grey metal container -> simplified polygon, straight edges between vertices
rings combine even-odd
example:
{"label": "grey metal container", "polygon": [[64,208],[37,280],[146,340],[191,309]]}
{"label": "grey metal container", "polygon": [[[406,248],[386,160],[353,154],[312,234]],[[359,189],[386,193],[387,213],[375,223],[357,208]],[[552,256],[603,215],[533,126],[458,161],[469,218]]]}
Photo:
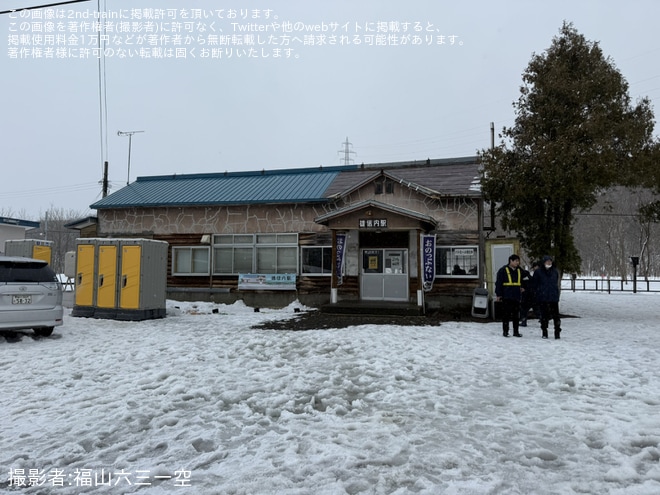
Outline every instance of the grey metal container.
{"label": "grey metal container", "polygon": [[33,239],[21,239],[17,240],[5,240],[5,255],[10,256],[18,256],[43,260],[50,264],[52,263],[52,248],[54,244],[52,241]]}
{"label": "grey metal container", "polygon": [[78,239],[76,266],[76,302],[71,316],[77,316],[124,320],[141,320],[166,317],[166,299],[168,242],[145,239],[107,238],[99,239]]}
{"label": "grey metal container", "polygon": [[139,320],[165,317],[166,311],[166,298],[168,247],[168,242],[145,239],[119,239],[120,250],[119,273],[117,282],[118,292],[118,303],[116,319],[125,320]]}

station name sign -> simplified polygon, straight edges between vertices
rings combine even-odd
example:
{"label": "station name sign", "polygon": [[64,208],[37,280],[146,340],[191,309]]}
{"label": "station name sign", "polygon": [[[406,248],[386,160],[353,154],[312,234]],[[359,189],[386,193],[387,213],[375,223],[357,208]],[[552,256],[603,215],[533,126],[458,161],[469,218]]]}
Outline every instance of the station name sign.
{"label": "station name sign", "polygon": [[238,274],[238,289],[243,290],[296,290],[296,273],[286,273],[284,274]]}
{"label": "station name sign", "polygon": [[367,229],[371,228],[378,229],[387,228],[388,222],[386,218],[376,219],[368,218],[370,219],[358,219],[359,224],[359,228],[367,228]]}

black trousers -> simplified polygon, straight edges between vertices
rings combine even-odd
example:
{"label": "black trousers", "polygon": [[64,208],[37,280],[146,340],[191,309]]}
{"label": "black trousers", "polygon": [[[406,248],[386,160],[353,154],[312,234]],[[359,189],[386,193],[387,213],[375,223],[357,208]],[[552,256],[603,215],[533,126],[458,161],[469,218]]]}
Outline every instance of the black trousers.
{"label": "black trousers", "polygon": [[546,334],[549,326],[549,321],[552,320],[553,322],[555,333],[557,336],[561,330],[561,323],[559,313],[558,302],[539,302],[540,308],[540,322],[542,331]]}
{"label": "black trousers", "polygon": [[502,299],[501,302],[502,322],[503,334],[508,336],[510,322],[512,322],[514,335],[519,333],[520,300]]}
{"label": "black trousers", "polygon": [[525,300],[520,303],[520,321],[526,321],[529,313],[530,309],[535,309],[534,315],[538,318],[538,309],[536,303],[533,301]]}

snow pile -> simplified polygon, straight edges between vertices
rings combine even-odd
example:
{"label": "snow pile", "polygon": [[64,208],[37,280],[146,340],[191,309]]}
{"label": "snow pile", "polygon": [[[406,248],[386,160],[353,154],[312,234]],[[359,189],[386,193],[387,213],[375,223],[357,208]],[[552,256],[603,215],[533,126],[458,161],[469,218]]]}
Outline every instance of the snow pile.
{"label": "snow pile", "polygon": [[[27,336],[17,343],[3,343],[0,442],[0,490],[24,494],[146,493],[261,494],[475,494],[660,493],[660,344],[657,321],[660,294],[565,293],[561,312],[577,317],[564,319],[562,340],[541,340],[537,325],[523,329],[523,339],[502,338],[500,323],[451,322],[435,327],[359,325],[350,328],[301,332],[251,330],[251,326],[269,320],[293,317],[297,303],[285,309],[256,311],[242,304],[224,305],[168,301],[168,318],[141,322],[123,322],[68,317],[51,338],[35,340]],[[14,488],[21,481],[35,486]]]}

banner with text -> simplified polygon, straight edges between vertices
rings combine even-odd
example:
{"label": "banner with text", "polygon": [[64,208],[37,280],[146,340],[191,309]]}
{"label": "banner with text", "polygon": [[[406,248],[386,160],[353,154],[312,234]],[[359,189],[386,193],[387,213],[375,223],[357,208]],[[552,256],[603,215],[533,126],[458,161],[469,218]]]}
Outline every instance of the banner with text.
{"label": "banner with text", "polygon": [[435,235],[421,234],[422,257],[423,277],[423,286],[425,291],[431,291],[435,277],[435,263],[436,241]]}
{"label": "banner with text", "polygon": [[289,273],[285,274],[238,274],[238,289],[243,290],[296,290],[296,273]]}
{"label": "banner with text", "polygon": [[335,271],[337,278],[337,286],[342,284],[343,269],[343,265],[346,242],[346,234],[342,233],[338,233],[336,236],[336,250]]}

